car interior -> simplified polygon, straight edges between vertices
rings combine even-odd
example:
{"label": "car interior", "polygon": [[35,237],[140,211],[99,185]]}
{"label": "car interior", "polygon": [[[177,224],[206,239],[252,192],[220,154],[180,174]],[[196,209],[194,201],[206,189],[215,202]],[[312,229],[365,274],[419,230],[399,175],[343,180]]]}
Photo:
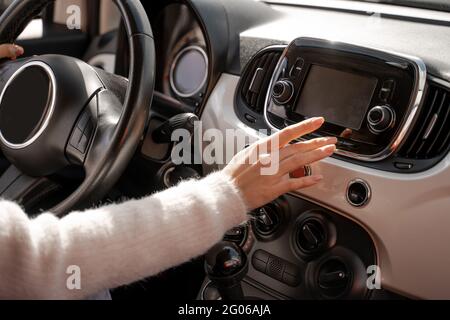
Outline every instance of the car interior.
{"label": "car interior", "polygon": [[[321,185],[285,195],[252,213],[251,221],[226,233],[224,240],[239,247],[247,263],[244,271],[218,279],[205,270],[205,257],[201,257],[148,279],[120,288],[111,288],[112,300],[131,299],[219,300],[223,299],[282,300],[371,300],[450,299],[450,2],[443,0],[382,0],[378,1],[326,0],[164,0],[142,1],[142,10],[130,0],[25,0],[11,10],[11,1],[1,1],[0,8],[7,13],[0,22],[0,42],[22,45],[26,54],[16,60],[0,62],[0,145],[0,197],[19,202],[33,217],[49,209],[60,217],[73,210],[138,198],[173,186],[184,180],[198,179],[224,167],[219,164],[174,164],[171,158],[173,130],[187,127],[191,119],[201,119],[202,130],[237,130],[250,143],[259,140],[261,131],[274,132],[312,117],[325,116],[325,126],[304,139],[331,136],[339,138],[336,155],[305,168],[304,176],[320,172],[326,179]],[[27,85],[43,94],[7,96],[5,87]]]}

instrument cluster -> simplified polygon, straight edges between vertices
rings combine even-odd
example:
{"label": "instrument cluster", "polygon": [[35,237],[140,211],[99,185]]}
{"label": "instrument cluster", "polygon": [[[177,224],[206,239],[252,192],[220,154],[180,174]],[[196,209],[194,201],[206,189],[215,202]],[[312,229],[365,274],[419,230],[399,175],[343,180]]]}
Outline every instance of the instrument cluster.
{"label": "instrument cluster", "polygon": [[176,99],[194,110],[200,106],[204,99],[209,77],[209,56],[205,36],[199,22],[191,9],[187,5],[177,3],[166,6],[157,16],[155,22],[155,33],[157,56],[158,60],[165,62],[158,65],[157,76],[157,90],[164,94]]}

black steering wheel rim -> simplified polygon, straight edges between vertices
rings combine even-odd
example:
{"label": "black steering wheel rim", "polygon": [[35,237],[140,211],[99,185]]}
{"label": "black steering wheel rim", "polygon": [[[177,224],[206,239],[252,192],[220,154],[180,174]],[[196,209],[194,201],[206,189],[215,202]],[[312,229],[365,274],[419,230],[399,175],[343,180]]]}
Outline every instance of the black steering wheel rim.
{"label": "black steering wheel rim", "polygon": [[[139,0],[113,0],[121,13],[128,39],[130,51],[130,64],[128,80],[128,88],[124,99],[124,103],[120,117],[108,143],[100,153],[89,173],[79,187],[68,197],[50,211],[57,215],[65,215],[71,210],[79,208],[98,200],[108,192],[118,180],[132,158],[141,139],[149,117],[150,108],[153,96],[155,72],[155,50],[151,26],[144,8]],[[0,19],[0,43],[13,43],[26,26],[29,21],[55,0],[17,0],[9,6]]]}

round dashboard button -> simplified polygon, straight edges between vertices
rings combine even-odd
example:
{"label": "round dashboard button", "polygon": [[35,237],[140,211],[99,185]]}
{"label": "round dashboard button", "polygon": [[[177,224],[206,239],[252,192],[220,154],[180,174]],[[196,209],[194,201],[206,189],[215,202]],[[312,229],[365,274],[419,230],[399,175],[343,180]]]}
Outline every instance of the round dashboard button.
{"label": "round dashboard button", "polygon": [[290,81],[286,80],[281,80],[277,82],[276,82],[272,90],[272,96],[274,100],[277,104],[282,105],[286,104],[290,101],[293,96],[294,92],[294,87],[292,83]]}
{"label": "round dashboard button", "polygon": [[373,133],[378,134],[382,133],[388,130],[394,126],[396,118],[394,110],[390,107],[385,105],[383,106],[377,106],[371,109],[367,115],[367,119],[369,124],[369,128]]}

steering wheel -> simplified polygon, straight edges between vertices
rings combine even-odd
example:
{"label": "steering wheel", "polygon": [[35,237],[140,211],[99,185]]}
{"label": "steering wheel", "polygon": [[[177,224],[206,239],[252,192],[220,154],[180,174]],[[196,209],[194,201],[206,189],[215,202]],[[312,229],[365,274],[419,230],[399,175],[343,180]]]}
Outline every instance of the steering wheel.
{"label": "steering wheel", "polygon": [[[121,176],[134,154],[142,136],[148,120],[153,95],[155,68],[155,50],[151,26],[146,13],[139,0],[113,0],[121,13],[128,39],[130,51],[130,64],[128,80],[92,67],[80,60],[64,55],[45,55],[5,62],[0,67],[0,143],[2,151],[12,165],[0,178],[0,197],[15,201],[25,206],[39,198],[45,199],[55,186],[46,177],[75,164],[84,169],[84,179],[74,192],[55,205],[50,211],[59,216],[101,199],[113,186]],[[13,43],[29,21],[55,0],[15,0],[0,18],[0,43]]]}

